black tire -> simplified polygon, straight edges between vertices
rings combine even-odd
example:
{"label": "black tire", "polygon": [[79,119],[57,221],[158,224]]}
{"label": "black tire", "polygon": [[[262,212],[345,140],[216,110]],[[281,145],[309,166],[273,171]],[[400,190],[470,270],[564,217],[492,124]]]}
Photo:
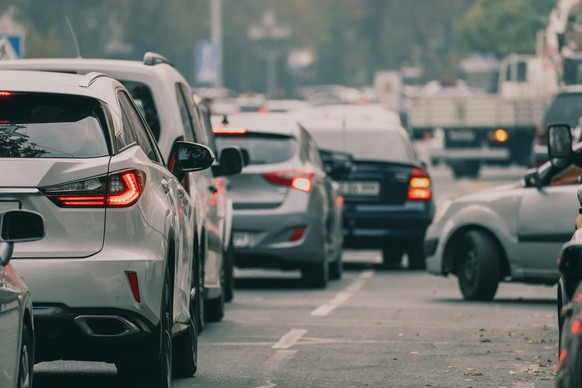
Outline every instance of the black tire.
{"label": "black tire", "polygon": [[336,257],[329,265],[329,279],[332,280],[339,280],[342,278],[343,274],[343,261],[341,248],[340,247],[340,251],[336,256]]}
{"label": "black tire", "polygon": [[500,280],[500,253],[496,242],[492,237],[485,233],[474,230],[466,233],[462,239],[459,248],[459,254],[457,258],[459,286],[465,300],[473,300],[486,301],[494,299]]}
{"label": "black tire", "polygon": [[116,363],[119,378],[124,387],[165,388],[170,388],[172,375],[172,354],[173,356],[171,329],[173,316],[172,311],[173,300],[172,293],[173,288],[170,276],[169,270],[167,268],[163,286],[160,319],[160,323],[157,329],[157,334],[153,336],[148,345],[138,351],[129,359],[124,359]]}
{"label": "black tire", "polygon": [[232,232],[230,240],[229,246],[223,257],[224,259],[225,271],[224,294],[224,302],[231,302],[234,297],[235,282],[234,269],[234,251],[232,239]]}
{"label": "black tire", "polygon": [[22,331],[19,362],[18,379],[17,388],[31,388],[33,379],[34,355],[34,343],[33,336],[28,324],[25,324]]}
{"label": "black tire", "polygon": [[222,291],[221,296],[216,298],[212,299],[205,300],[204,304],[205,304],[204,312],[205,314],[205,322],[218,322],[222,320],[224,316],[224,307],[225,303],[224,294]]}
{"label": "black tire", "polygon": [[387,268],[396,268],[401,266],[404,252],[404,248],[400,244],[396,243],[388,243],[382,250],[382,267]]}
{"label": "black tire", "polygon": [[461,178],[466,176],[469,177],[478,177],[481,167],[481,162],[477,161],[462,161],[456,162],[456,161],[449,164],[455,178]]}
{"label": "black tire", "polygon": [[205,325],[205,306],[204,297],[205,293],[204,284],[204,266],[202,258],[202,251],[196,257],[195,269],[193,279],[196,292],[195,302],[196,318],[197,329],[198,333],[202,333]]}
{"label": "black tire", "polygon": [[327,286],[329,278],[329,267],[327,263],[321,262],[322,263],[308,264],[304,264],[303,268],[301,269],[302,273],[302,280],[305,285],[311,288],[324,288]]}
{"label": "black tire", "polygon": [[426,265],[425,261],[426,259],[424,251],[424,239],[420,239],[418,240],[413,240],[409,245],[407,250],[408,260],[408,265],[409,269],[416,270],[422,270],[426,269]]}
{"label": "black tire", "polygon": [[180,378],[185,378],[193,376],[197,370],[197,361],[198,339],[197,325],[194,323],[196,319],[195,315],[195,304],[192,300],[190,309],[191,311],[191,317],[188,323],[188,329],[184,332],[174,338],[173,351],[173,376]]}

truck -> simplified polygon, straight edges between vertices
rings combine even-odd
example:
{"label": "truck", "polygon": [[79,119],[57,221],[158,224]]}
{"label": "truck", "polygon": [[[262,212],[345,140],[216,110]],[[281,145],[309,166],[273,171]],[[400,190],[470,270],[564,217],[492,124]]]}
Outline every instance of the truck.
{"label": "truck", "polygon": [[483,164],[516,165],[529,166],[531,162],[532,144],[537,128],[541,123],[545,108],[550,96],[557,91],[558,83],[555,73],[548,70],[540,56],[512,54],[502,59],[495,68],[475,69],[475,71],[485,71],[497,76],[496,86],[490,90],[478,89],[459,79],[429,83],[416,95],[411,97],[408,102],[408,119],[414,138],[432,137],[432,145],[429,149],[431,160],[435,163],[442,162],[450,167],[455,177],[477,177]]}

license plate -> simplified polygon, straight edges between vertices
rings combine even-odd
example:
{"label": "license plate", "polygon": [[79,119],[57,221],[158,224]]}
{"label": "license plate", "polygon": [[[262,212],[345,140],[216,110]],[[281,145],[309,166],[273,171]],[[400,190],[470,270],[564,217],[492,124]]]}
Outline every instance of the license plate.
{"label": "license plate", "polygon": [[360,181],[358,182],[340,182],[340,194],[348,196],[376,196],[380,194],[380,186],[379,182],[371,181]]}
{"label": "license plate", "polygon": [[16,210],[20,208],[20,202],[18,201],[0,201],[0,211],[12,210]]}
{"label": "license plate", "polygon": [[476,138],[476,133],[470,130],[459,131],[461,130],[450,130],[448,134],[449,139],[453,141],[471,142],[475,140]]}
{"label": "license plate", "polygon": [[234,247],[241,248],[248,247],[250,244],[250,237],[249,233],[235,232],[233,235],[233,241]]}

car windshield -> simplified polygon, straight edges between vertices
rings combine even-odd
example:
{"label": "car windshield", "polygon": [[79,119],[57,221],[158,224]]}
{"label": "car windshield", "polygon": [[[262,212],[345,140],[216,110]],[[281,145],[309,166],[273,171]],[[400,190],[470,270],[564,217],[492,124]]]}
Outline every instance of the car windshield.
{"label": "car windshield", "polygon": [[103,128],[106,122],[100,101],[82,96],[45,93],[12,93],[0,98],[0,157],[9,158],[86,158],[99,157],[108,155],[108,149]]}
{"label": "car windshield", "polygon": [[355,130],[346,131],[328,130],[315,130],[310,132],[315,139],[319,148],[330,150],[347,152],[353,155],[354,159],[359,160],[386,161],[408,162],[412,160],[412,156],[408,146],[401,135],[395,131],[387,130],[381,132],[377,131]]}
{"label": "car windshield", "polygon": [[248,151],[249,157],[249,164],[253,165],[262,164],[269,164],[280,163],[291,159],[295,152],[296,148],[296,141],[294,137],[273,135],[273,136],[262,134],[247,134],[240,136],[224,135],[216,136],[216,143],[219,151],[227,147],[237,146]]}

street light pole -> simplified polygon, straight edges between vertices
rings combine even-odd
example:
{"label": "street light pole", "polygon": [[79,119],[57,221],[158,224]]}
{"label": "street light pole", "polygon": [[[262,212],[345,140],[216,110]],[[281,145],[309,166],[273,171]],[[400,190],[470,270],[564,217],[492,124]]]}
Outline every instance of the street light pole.
{"label": "street light pole", "polygon": [[266,78],[267,84],[267,88],[266,93],[268,98],[275,98],[277,90],[277,59],[283,54],[278,46],[280,42],[290,36],[292,30],[285,24],[279,23],[276,19],[275,15],[271,10],[264,14],[261,22],[253,24],[249,27],[247,34],[251,40],[257,42],[260,46],[259,51],[262,57],[266,60],[267,70]]}
{"label": "street light pole", "polygon": [[223,68],[222,64],[223,52],[223,39],[222,16],[222,0],[210,0],[211,26],[211,41],[216,49],[217,63],[217,75],[214,86],[218,88],[223,86]]}

